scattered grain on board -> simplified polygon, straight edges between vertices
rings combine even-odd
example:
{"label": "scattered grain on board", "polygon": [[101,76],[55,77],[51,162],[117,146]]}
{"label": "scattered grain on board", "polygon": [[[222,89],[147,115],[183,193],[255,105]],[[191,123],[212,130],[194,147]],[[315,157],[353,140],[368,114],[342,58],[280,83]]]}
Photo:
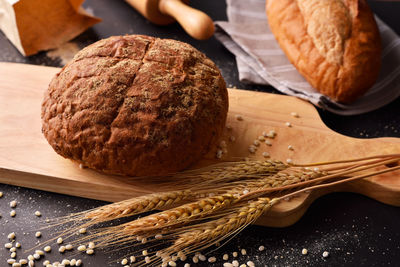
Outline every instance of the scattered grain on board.
{"label": "scattered grain on board", "polygon": [[254,154],[255,153],[257,149],[254,145],[250,145],[248,149],[250,153]]}
{"label": "scattered grain on board", "polygon": [[40,231],[39,231],[35,233],[35,237],[40,238],[42,234],[41,233]]}
{"label": "scattered grain on board", "polygon": [[235,115],[236,120],[241,121],[243,121],[243,117],[240,115]]}
{"label": "scattered grain on board", "polygon": [[16,215],[16,211],[14,210],[13,209],[10,213],[11,218],[12,217],[15,217]]}
{"label": "scattered grain on board", "polygon": [[301,252],[303,256],[304,255],[307,255],[308,254],[308,250],[305,248],[303,248]]}
{"label": "scattered grain on board", "polygon": [[290,122],[286,122],[285,125],[288,127],[292,127],[292,124]]}
{"label": "scattered grain on board", "polygon": [[270,154],[267,152],[263,152],[262,155],[265,159],[266,158],[270,157]]}
{"label": "scattered grain on board", "polygon": [[16,200],[14,200],[10,202],[10,206],[11,208],[15,208],[17,205],[17,204]]}
{"label": "scattered grain on board", "polygon": [[41,216],[41,212],[39,211],[35,211],[34,215],[35,213],[35,216],[40,217]]}
{"label": "scattered grain on board", "polygon": [[324,257],[322,258],[327,258],[329,256],[329,252],[325,251],[324,251],[322,255]]}
{"label": "scattered grain on board", "polygon": [[296,118],[299,118],[300,117],[298,113],[296,112],[291,112],[290,115]]}
{"label": "scattered grain on board", "polygon": [[262,245],[260,246],[259,246],[258,250],[260,251],[264,251],[265,249],[266,248]]}

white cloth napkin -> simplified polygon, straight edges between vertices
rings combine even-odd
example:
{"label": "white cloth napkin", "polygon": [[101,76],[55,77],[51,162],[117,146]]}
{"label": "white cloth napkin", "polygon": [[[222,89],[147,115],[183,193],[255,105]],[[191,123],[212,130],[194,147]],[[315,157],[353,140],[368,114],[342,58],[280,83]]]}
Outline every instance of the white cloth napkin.
{"label": "white cloth napkin", "polygon": [[303,78],[289,61],[279,46],[269,28],[265,11],[265,0],[227,0],[227,10],[228,22],[217,20],[215,37],[229,50],[236,56],[240,82],[271,85],[283,93],[305,99],[322,108],[341,115],[352,115],[364,113],[377,109],[396,99],[400,94],[400,38],[394,31],[378,18],[376,17],[382,40],[382,65],[379,77],[374,86],[363,96],[351,104],[342,104],[334,101],[327,97],[322,95]]}

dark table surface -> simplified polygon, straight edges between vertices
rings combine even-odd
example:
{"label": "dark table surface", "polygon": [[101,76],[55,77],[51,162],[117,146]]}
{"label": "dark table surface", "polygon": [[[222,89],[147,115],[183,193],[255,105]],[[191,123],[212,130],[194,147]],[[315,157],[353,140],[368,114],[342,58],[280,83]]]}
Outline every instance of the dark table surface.
{"label": "dark table surface", "polygon": [[[250,226],[235,237],[226,245],[209,255],[218,257],[216,263],[191,264],[194,266],[223,266],[222,254],[228,253],[232,261],[232,253],[243,248],[247,250],[247,255],[238,255],[238,262],[245,263],[249,260],[260,266],[400,266],[400,232],[398,227],[400,220],[400,208],[389,206],[359,195],[348,193],[334,193],[318,199],[309,209],[300,221],[292,226],[280,229],[255,226]],[[234,57],[215,38],[205,41],[197,41],[187,36],[178,24],[162,27],[152,25],[123,1],[89,0],[83,4],[104,20],[72,41],[82,47],[100,39],[113,35],[130,34],[145,34],[165,38],[172,38],[190,43],[208,56],[218,65],[228,85],[232,87],[276,93],[272,87],[248,85],[239,82]],[[80,198],[0,184],[0,192],[4,193],[0,200],[0,266],[7,266],[6,260],[10,258],[10,252],[2,247],[7,241],[7,235],[13,231],[17,234],[16,240],[22,244],[22,248],[17,250],[17,259],[26,258],[29,253],[24,250],[30,248],[39,240],[45,240],[51,237],[51,229],[41,229],[43,237],[38,239],[33,235],[42,225],[40,219],[33,214],[37,209],[43,214],[41,218],[53,218],[105,204],[104,202]],[[345,135],[362,138],[387,137],[400,137],[400,98],[378,110],[362,115],[343,117],[319,110],[322,119],[330,128]],[[65,258],[82,258],[85,266],[122,266],[116,261],[132,251],[128,248],[111,252],[96,250],[95,255],[89,256],[69,252],[62,255],[57,251],[57,246],[52,243],[53,251],[44,257],[52,261],[59,261]],[[55,66],[61,66],[61,60],[48,58],[45,52],[26,58],[20,55],[2,33],[0,33],[0,61],[14,62]],[[371,8],[400,35],[400,3],[371,1]],[[206,12],[215,20],[226,20],[225,1],[193,0],[191,5]],[[9,201],[17,200],[16,217],[11,219]],[[302,248],[308,249],[308,255],[301,255]],[[323,251],[329,251],[329,257],[322,258]],[[257,249],[261,245],[265,246],[265,250],[261,252]],[[35,265],[42,266],[43,259]]]}

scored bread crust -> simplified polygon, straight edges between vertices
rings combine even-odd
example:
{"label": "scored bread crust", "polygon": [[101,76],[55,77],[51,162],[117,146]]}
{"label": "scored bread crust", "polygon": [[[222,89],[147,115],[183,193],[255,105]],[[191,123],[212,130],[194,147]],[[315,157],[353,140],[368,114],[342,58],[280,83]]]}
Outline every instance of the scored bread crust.
{"label": "scored bread crust", "polygon": [[97,42],[81,50],[51,81],[42,104],[42,132],[55,151],[61,155],[91,168],[108,173],[136,176],[151,175],[160,175],[181,170],[202,158],[221,135],[225,124],[228,107],[228,97],[225,83],[216,65],[202,53],[188,44],[173,40],[161,39],[146,36],[133,35],[112,37]]}
{"label": "scored bread crust", "polygon": [[381,62],[381,41],[376,22],[365,0],[267,0],[266,9],[269,25],[280,46],[290,61],[304,78],[318,91],[336,101],[344,103],[351,103],[366,92],[375,82],[379,73]]}

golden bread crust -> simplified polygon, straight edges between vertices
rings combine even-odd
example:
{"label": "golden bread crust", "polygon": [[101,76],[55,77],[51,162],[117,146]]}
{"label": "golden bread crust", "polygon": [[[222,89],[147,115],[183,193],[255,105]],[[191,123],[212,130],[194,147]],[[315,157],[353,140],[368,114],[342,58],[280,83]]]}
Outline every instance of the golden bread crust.
{"label": "golden bread crust", "polygon": [[267,0],[266,10],[270,27],[280,46],[290,61],[313,87],[325,95],[336,101],[344,103],[350,103],[366,92],[375,82],[379,74],[380,64],[381,45],[379,32],[374,17],[367,4],[364,0],[328,0],[324,1],[314,0]]}

